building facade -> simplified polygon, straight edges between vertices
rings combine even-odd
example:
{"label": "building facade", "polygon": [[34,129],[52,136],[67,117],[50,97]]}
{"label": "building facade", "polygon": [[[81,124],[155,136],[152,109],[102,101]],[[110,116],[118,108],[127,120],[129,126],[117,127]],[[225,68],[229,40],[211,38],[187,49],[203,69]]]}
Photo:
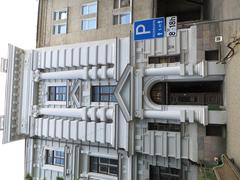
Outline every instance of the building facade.
{"label": "building facade", "polygon": [[[219,35],[219,24],[195,24],[207,19],[207,4],[200,2],[190,2],[180,3],[174,0],[167,1],[145,0],[65,0],[61,1],[53,0],[39,0],[39,7],[37,45],[37,49],[31,50],[25,50],[9,45],[9,55],[6,68],[2,68],[7,74],[6,95],[3,142],[6,143],[26,138],[25,172],[36,180],[49,179],[53,180],[61,178],[68,180],[153,180],[157,179],[186,180],[193,180],[198,178],[199,168],[203,163],[211,163],[215,157],[225,152],[226,132],[225,128],[227,116],[225,107],[224,86],[225,67],[219,61],[222,53],[219,45],[214,38]],[[177,15],[179,23],[176,36],[142,41],[134,41],[132,37],[132,23],[137,20],[170,15]]]}

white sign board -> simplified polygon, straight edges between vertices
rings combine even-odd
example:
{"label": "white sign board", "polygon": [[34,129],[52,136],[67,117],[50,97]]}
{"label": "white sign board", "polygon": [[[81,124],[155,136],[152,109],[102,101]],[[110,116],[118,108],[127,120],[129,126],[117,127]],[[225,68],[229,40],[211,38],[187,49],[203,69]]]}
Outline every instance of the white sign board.
{"label": "white sign board", "polygon": [[166,33],[167,37],[172,37],[177,35],[177,16],[169,16],[171,17],[167,17],[166,20]]}

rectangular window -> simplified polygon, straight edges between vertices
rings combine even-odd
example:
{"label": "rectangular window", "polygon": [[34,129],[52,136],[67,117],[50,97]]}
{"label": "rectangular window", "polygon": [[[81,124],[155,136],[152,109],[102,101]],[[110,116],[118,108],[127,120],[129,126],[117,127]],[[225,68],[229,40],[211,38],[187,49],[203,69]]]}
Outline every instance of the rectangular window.
{"label": "rectangular window", "polygon": [[54,20],[62,20],[67,19],[67,11],[65,10],[61,11],[55,11],[54,14]]}
{"label": "rectangular window", "polygon": [[49,86],[48,89],[48,101],[66,101],[66,86]]}
{"label": "rectangular window", "polygon": [[126,7],[129,7],[130,5],[130,0],[114,0],[114,9]]}
{"label": "rectangular window", "polygon": [[206,128],[206,136],[217,136],[222,137],[223,135],[223,127],[225,126],[219,125],[207,125]]}
{"label": "rectangular window", "polygon": [[66,7],[64,10],[54,11],[53,16],[53,28],[52,33],[55,35],[62,34],[66,34],[67,32],[67,22],[68,12]]}
{"label": "rectangular window", "polygon": [[180,62],[180,55],[175,55],[173,56],[161,56],[149,57],[149,64],[156,64],[169,63],[173,63]]}
{"label": "rectangular window", "polygon": [[53,26],[53,33],[54,35],[61,34],[66,34],[67,30],[67,28],[66,24],[57,24]]}
{"label": "rectangular window", "polygon": [[45,164],[50,165],[59,166],[63,167],[64,165],[64,151],[53,150],[47,149],[46,151],[46,155]]}
{"label": "rectangular window", "polygon": [[113,23],[114,25],[121,24],[130,24],[131,22],[131,18],[130,11],[129,13],[125,13],[117,15],[114,15],[113,19]]}
{"label": "rectangular window", "polygon": [[118,176],[118,160],[116,159],[103,158],[99,157],[95,157],[91,156],[90,159],[90,172],[100,173],[101,174],[105,174],[109,175]]}
{"label": "rectangular window", "polygon": [[167,131],[176,132],[180,132],[181,130],[181,125],[179,124],[172,124],[156,123],[148,123],[148,130],[161,131]]}
{"label": "rectangular window", "polygon": [[97,13],[97,2],[92,3],[84,4],[82,7],[82,15],[87,15]]}
{"label": "rectangular window", "polygon": [[92,86],[92,102],[115,102],[117,101],[115,95],[114,97],[114,92],[115,86]]}
{"label": "rectangular window", "polygon": [[96,20],[96,18],[91,18],[93,19],[83,19],[82,22],[82,30],[87,30],[96,29],[97,25]]}
{"label": "rectangular window", "polygon": [[155,166],[150,165],[150,179],[153,180],[178,180],[182,179],[181,176],[181,170],[179,169],[171,168],[169,167]]}
{"label": "rectangular window", "polygon": [[215,61],[219,60],[219,51],[217,50],[207,50],[209,51],[205,51],[205,60],[208,61]]}

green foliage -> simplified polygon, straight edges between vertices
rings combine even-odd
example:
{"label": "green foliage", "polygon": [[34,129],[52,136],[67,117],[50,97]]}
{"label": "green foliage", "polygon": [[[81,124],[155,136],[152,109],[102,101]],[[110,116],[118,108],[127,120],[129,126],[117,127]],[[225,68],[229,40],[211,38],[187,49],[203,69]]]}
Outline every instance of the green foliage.
{"label": "green foliage", "polygon": [[33,177],[28,173],[25,178],[27,180],[33,180]]}
{"label": "green foliage", "polygon": [[64,180],[64,178],[62,177],[57,177],[56,180]]}

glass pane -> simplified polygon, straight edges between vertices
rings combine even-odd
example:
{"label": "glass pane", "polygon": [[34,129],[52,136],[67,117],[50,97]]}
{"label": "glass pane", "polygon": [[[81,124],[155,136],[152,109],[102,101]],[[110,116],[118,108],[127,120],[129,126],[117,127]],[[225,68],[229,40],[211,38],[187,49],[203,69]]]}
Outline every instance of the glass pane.
{"label": "glass pane", "polygon": [[59,18],[60,20],[67,19],[67,12],[65,11],[61,11],[63,12],[59,12]]}
{"label": "glass pane", "polygon": [[100,163],[109,164],[109,159],[105,158],[100,158]]}
{"label": "glass pane", "polygon": [[117,15],[113,16],[113,23],[114,25],[119,24],[118,19],[118,17],[120,16]]}
{"label": "glass pane", "polygon": [[96,19],[91,19],[93,20],[89,20],[88,25],[88,29],[96,29]]}
{"label": "glass pane", "polygon": [[87,20],[83,20],[82,23],[82,30],[87,30],[88,28],[88,21]]}
{"label": "glass pane", "polygon": [[118,165],[118,160],[114,159],[110,159],[110,164],[113,165]]}
{"label": "glass pane", "polygon": [[59,33],[62,34],[66,33],[66,24],[62,25],[59,25]]}
{"label": "glass pane", "polygon": [[121,2],[121,7],[126,7],[130,6],[130,0],[120,0]]}
{"label": "glass pane", "polygon": [[101,95],[100,98],[100,102],[109,102],[109,95]]}
{"label": "glass pane", "polygon": [[58,20],[58,12],[54,12],[54,18],[53,16],[54,20]]}
{"label": "glass pane", "polygon": [[110,100],[108,101],[113,102],[117,102],[117,100],[115,96],[113,95],[111,95],[110,98]]}
{"label": "glass pane", "polygon": [[110,93],[113,93],[115,88],[115,86],[109,86],[109,89]]}
{"label": "glass pane", "polygon": [[92,101],[94,102],[98,102],[99,100],[99,86],[92,86]]}
{"label": "glass pane", "polygon": [[88,14],[96,13],[97,11],[97,4],[91,4],[93,5],[89,5]]}
{"label": "glass pane", "polygon": [[86,5],[82,7],[82,15],[87,15],[88,13],[88,6]]}
{"label": "glass pane", "polygon": [[114,9],[119,8],[119,0],[114,0]]}
{"label": "glass pane", "polygon": [[105,94],[109,94],[110,92],[110,87],[108,86],[103,86],[99,87],[101,88],[101,93]]}
{"label": "glass pane", "polygon": [[99,172],[101,173],[108,174],[108,166],[104,165],[99,165]]}
{"label": "glass pane", "polygon": [[111,174],[118,175],[118,167],[109,167],[109,173]]}
{"label": "glass pane", "polygon": [[120,16],[120,20],[121,22],[119,23],[124,24],[129,24],[130,22],[130,14],[124,14]]}

